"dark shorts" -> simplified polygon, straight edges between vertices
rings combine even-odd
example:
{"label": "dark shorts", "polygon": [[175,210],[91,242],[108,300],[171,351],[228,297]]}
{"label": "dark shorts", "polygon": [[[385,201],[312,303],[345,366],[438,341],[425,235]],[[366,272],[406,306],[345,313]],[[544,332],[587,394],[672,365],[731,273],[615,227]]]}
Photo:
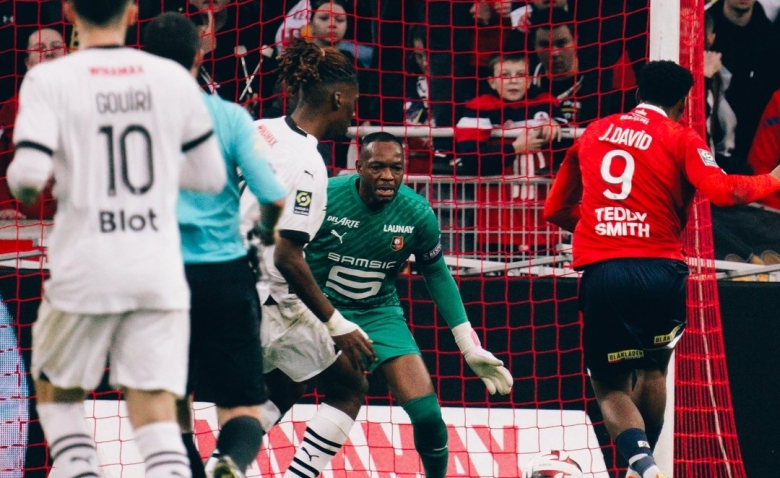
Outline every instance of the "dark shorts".
{"label": "dark shorts", "polygon": [[261,315],[254,274],[245,258],[236,260],[222,263],[186,265],[185,270],[191,293],[191,331],[188,391],[195,391],[195,400],[212,402],[223,408],[258,405],[266,400],[263,372],[260,326]]}
{"label": "dark shorts", "polygon": [[688,267],[684,262],[664,259],[648,259],[639,258],[603,261],[586,267],[581,278],[579,293],[579,305],[584,319],[583,344],[585,355],[585,364],[593,378],[600,379],[639,369],[657,369],[665,367],[669,354],[683,333],[686,323],[686,306]]}

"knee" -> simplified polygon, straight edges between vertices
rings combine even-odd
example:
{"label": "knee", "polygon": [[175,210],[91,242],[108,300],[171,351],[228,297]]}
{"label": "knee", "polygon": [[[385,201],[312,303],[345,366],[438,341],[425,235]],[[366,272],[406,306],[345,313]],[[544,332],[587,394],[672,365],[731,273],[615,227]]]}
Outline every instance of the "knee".
{"label": "knee", "polygon": [[421,433],[429,436],[433,440],[436,435],[443,435],[446,439],[446,426],[442,418],[441,409],[435,394],[431,394],[413,399],[403,404],[402,406],[409,416],[415,431],[415,436]]}
{"label": "knee", "polygon": [[363,374],[353,371],[353,372],[342,374],[335,380],[331,377],[327,378],[323,377],[317,383],[318,388],[329,398],[335,401],[346,402],[355,405],[359,409],[363,404],[368,388],[368,382],[366,378]]}

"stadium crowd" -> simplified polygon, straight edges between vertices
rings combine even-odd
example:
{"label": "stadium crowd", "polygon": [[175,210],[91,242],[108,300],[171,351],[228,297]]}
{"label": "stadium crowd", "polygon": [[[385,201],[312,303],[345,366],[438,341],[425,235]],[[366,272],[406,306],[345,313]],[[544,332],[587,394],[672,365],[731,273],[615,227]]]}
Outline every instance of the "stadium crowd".
{"label": "stadium crowd", "polygon": [[[528,202],[528,194],[518,194],[516,185],[503,192],[501,178],[552,178],[573,138],[559,131],[586,127],[592,120],[635,107],[634,90],[636,74],[647,59],[648,0],[617,2],[576,2],[572,0],[499,0],[378,2],[367,0],[288,0],[276,2],[249,0],[137,0],[139,22],[127,32],[127,44],[139,46],[145,26],[162,11],[178,11],[211,28],[201,41],[206,55],[197,77],[204,90],[245,106],[254,118],[277,118],[295,107],[277,77],[278,57],[293,38],[304,37],[321,46],[334,45],[351,60],[358,71],[361,93],[354,125],[455,127],[453,137],[408,136],[408,173],[454,178],[481,176],[492,186],[462,185],[437,199],[485,202]],[[708,136],[719,165],[729,174],[767,173],[780,159],[777,112],[780,95],[780,66],[770,60],[780,44],[779,2],[772,0],[716,0],[707,5],[707,24],[689,27],[706,29],[705,76]],[[78,32],[65,20],[59,0],[19,1],[0,4],[0,175],[4,175],[11,157],[18,90],[27,69],[78,48]],[[777,220],[780,197],[771,197],[761,203],[729,210],[713,209],[717,258],[760,263],[780,262]],[[478,213],[462,212],[444,228],[489,230],[488,223],[517,224],[508,228],[547,228],[534,212],[509,204],[513,212]],[[0,219],[52,219],[56,206],[49,190],[31,207],[13,200],[4,181],[0,185]],[[460,241],[460,252],[470,249],[514,251],[535,248],[523,233],[508,239],[489,234],[478,241]],[[355,164],[349,137],[322,143],[319,148],[332,173]],[[540,186],[531,199],[543,202],[547,186]]]}

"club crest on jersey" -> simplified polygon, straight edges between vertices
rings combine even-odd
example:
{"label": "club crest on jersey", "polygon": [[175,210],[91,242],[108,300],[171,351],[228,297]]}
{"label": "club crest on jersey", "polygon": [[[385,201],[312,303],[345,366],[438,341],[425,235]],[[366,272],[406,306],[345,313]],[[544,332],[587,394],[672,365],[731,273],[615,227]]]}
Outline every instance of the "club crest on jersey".
{"label": "club crest on jersey", "polygon": [[391,241],[391,249],[396,252],[400,251],[404,246],[404,237],[402,236],[393,236],[392,240]]}
{"label": "club crest on jersey", "polygon": [[307,191],[297,190],[295,197],[295,204],[293,209],[293,213],[298,215],[302,215],[309,216],[310,208],[312,200],[312,193]]}
{"label": "club crest on jersey", "polygon": [[715,167],[719,167],[713,155],[708,150],[699,148],[697,151],[705,165]]}

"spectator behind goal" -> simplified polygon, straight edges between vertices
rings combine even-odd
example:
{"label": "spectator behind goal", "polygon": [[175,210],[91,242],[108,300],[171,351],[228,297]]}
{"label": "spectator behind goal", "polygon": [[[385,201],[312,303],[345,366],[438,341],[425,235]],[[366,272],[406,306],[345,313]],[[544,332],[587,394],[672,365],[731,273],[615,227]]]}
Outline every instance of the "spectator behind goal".
{"label": "spectator behind goal", "polygon": [[[13,138],[14,124],[18,109],[18,96],[15,96],[0,109],[0,179],[0,219],[52,219],[56,210],[56,203],[52,197],[51,188],[47,187],[35,203],[27,206],[13,198],[5,178],[7,169],[13,153]],[[56,30],[49,28],[41,28],[30,34],[27,43],[27,56],[25,60],[25,67],[28,72],[36,65],[62,57],[66,54],[66,48],[61,34]]]}
{"label": "spectator behind goal", "polygon": [[[550,239],[546,234],[538,235],[538,225],[543,225],[539,205],[547,191],[531,181],[541,177],[549,177],[551,173],[551,140],[560,138],[560,125],[565,123],[555,98],[532,85],[526,56],[521,53],[503,53],[494,57],[491,63],[492,75],[487,82],[495,94],[482,95],[468,102],[463,116],[458,122],[455,129],[456,149],[460,163],[456,173],[464,175],[514,177],[513,182],[478,183],[476,194],[477,203],[486,206],[477,210],[478,245],[487,252],[513,254],[548,248]],[[518,135],[495,138],[491,136],[495,130]]]}

